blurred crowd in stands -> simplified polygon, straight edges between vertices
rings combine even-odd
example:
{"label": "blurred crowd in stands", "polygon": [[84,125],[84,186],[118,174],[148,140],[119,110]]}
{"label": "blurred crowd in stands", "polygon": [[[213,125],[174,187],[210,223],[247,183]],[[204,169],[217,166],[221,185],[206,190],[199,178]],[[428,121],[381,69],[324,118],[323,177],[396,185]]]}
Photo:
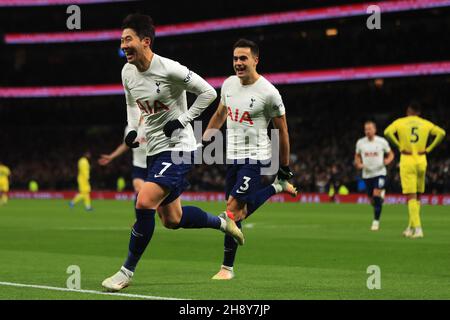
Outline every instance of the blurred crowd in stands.
{"label": "blurred crowd in stands", "polygon": [[[361,130],[355,130],[354,138],[345,142],[332,137],[321,139],[321,142],[307,149],[292,150],[291,158],[292,167],[296,175],[293,180],[302,192],[317,192],[328,193],[331,185],[336,189],[343,184],[352,192],[364,192],[364,185],[360,177],[360,173],[353,167],[354,142],[361,134]],[[29,148],[20,153],[20,158],[5,157],[4,162],[12,169],[11,184],[12,189],[27,189],[29,181],[33,180],[37,181],[41,190],[47,190],[76,189],[77,161],[84,149],[82,145],[89,146],[88,141],[74,137],[74,141],[81,146],[75,147],[69,142],[58,146],[58,150],[50,152],[29,152]],[[97,160],[101,153],[112,151],[116,144],[110,142],[105,144],[102,140],[102,147],[94,148],[94,143],[90,149],[94,153],[91,162],[91,182],[94,189],[100,189],[115,190],[118,178],[123,177],[127,180],[127,189],[131,190],[132,186],[130,176],[131,152],[115,160],[108,166],[104,167],[97,164]],[[206,165],[196,165],[188,176],[191,191],[224,191],[225,185],[226,165]],[[442,158],[430,155],[427,177],[427,192],[434,193],[450,193],[450,158],[448,154],[450,142],[447,137],[445,143],[439,147],[446,148],[447,156]],[[388,176],[387,191],[401,193],[398,169],[398,152],[397,159],[388,169]],[[34,139],[33,145],[38,146],[49,141],[41,141]],[[120,143],[120,137],[116,135],[115,143]],[[264,182],[268,182],[274,177],[267,177]],[[296,134],[291,132],[291,137],[295,140]]]}
{"label": "blurred crowd in stands", "polygon": [[[450,193],[450,76],[429,76],[278,86],[286,106],[290,137],[292,166],[296,175],[293,179],[301,192],[329,192],[330,186],[337,190],[342,184],[352,192],[363,192],[364,186],[353,162],[356,141],[363,136],[363,122],[370,119],[378,124],[380,136],[391,121],[403,115],[407,104],[413,98],[422,101],[425,117],[447,130],[445,141],[428,157],[427,193]],[[261,51],[259,69],[263,75],[267,73],[437,61],[448,60],[450,45],[448,38],[450,8],[431,9],[384,15],[382,30],[368,30],[364,16],[259,27],[156,38],[154,52],[181,62],[204,77],[224,76],[233,74],[231,50],[233,43],[242,36],[259,42]],[[27,189],[29,181],[36,180],[41,189],[76,189],[77,160],[87,150],[91,150],[91,181],[93,189],[114,190],[120,176],[127,180],[127,189],[131,190],[131,151],[104,168],[96,163],[100,155],[111,152],[122,141],[126,115],[124,97],[118,96],[22,99],[0,99],[0,160],[12,169],[11,189]],[[120,84],[120,71],[125,61],[118,53],[120,38],[116,41],[5,46],[0,52],[1,67],[0,86],[23,86]],[[157,25],[289,10],[311,7],[341,4],[341,1],[277,1],[268,6],[260,1],[253,0],[237,7],[228,1],[217,1],[214,6],[204,6],[205,10],[198,10],[189,2],[182,4],[184,9],[167,15],[172,3],[160,3],[151,10]],[[65,28],[66,15],[59,12],[60,8],[59,7],[21,8],[22,15],[12,14],[7,10],[0,11],[0,19],[5,24],[0,32],[52,32]],[[125,12],[148,11],[149,1],[83,6],[83,29],[94,30],[119,28]],[[222,165],[196,165],[189,175],[190,191],[224,191],[226,167]],[[396,151],[396,159],[389,169],[387,188],[388,192],[401,192],[398,170],[399,155]],[[201,117],[204,127],[218,105],[217,100]],[[327,28],[335,28],[335,36],[326,36]],[[38,25],[30,18],[38,14],[42,19]],[[110,19],[98,19],[99,15]]]}
{"label": "blurred crowd in stands", "polygon": [[[394,80],[384,88],[377,88],[363,83],[349,87],[346,83],[334,84],[325,89],[323,85],[280,87],[287,109],[291,146],[291,162],[296,176],[292,179],[302,192],[328,192],[331,185],[336,189],[342,184],[352,192],[364,192],[364,185],[357,170],[352,166],[356,140],[363,136],[363,122],[370,118],[378,123],[378,133],[382,136],[385,126],[398,117],[403,116],[410,92],[414,92],[423,98],[424,116],[449,131],[450,126],[450,112],[447,107],[450,103],[450,93],[442,91],[446,85],[444,79]],[[2,147],[1,160],[12,169],[12,189],[26,189],[30,180],[37,180],[41,189],[76,189],[77,159],[87,150],[91,150],[91,180],[93,189],[115,190],[118,177],[125,177],[128,189],[132,188],[130,174],[131,152],[115,160],[109,166],[103,167],[96,163],[101,154],[111,152],[122,140],[125,113],[120,97],[116,100],[118,117],[105,115],[103,123],[95,125],[68,123],[67,125],[55,124],[67,117],[67,112],[62,105],[59,113],[50,108],[48,117],[43,109],[37,110],[41,115],[41,125],[33,125],[33,112],[21,123],[15,124],[0,135],[0,143]],[[427,193],[450,193],[450,135],[447,135],[443,143],[429,156],[429,167],[427,177]],[[196,165],[188,177],[193,191],[224,191],[226,165]],[[80,110],[70,115],[74,122],[90,121],[89,110],[97,109],[96,103],[101,104],[104,98],[86,98],[90,106],[79,106]],[[389,169],[387,188],[388,192],[401,192],[398,167],[399,155],[396,149],[396,159]],[[203,117],[204,129],[211,114],[217,106],[217,101]],[[120,123],[107,124],[114,118],[120,118]],[[98,113],[104,113],[102,106],[98,105]],[[68,105],[69,110],[77,107]],[[267,182],[274,177],[266,177]],[[390,91],[397,93],[391,96]]]}

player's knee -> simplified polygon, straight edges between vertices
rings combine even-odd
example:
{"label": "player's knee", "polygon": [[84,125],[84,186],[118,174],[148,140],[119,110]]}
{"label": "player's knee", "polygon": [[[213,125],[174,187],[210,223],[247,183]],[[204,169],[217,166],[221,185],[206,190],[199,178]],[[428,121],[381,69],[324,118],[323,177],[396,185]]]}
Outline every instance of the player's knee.
{"label": "player's knee", "polygon": [[181,218],[179,217],[165,216],[162,220],[163,225],[167,228],[170,229],[178,229],[179,227]]}
{"label": "player's knee", "polygon": [[139,209],[145,209],[145,203],[144,200],[143,202],[141,198],[140,200],[138,196],[138,199],[136,201],[136,208]]}
{"label": "player's knee", "polygon": [[136,202],[136,208],[139,209],[156,209],[154,200],[144,188],[139,191]]}
{"label": "player's knee", "polygon": [[152,206],[151,202],[143,197],[139,197],[139,194],[136,203],[136,208],[139,209],[154,209]]}

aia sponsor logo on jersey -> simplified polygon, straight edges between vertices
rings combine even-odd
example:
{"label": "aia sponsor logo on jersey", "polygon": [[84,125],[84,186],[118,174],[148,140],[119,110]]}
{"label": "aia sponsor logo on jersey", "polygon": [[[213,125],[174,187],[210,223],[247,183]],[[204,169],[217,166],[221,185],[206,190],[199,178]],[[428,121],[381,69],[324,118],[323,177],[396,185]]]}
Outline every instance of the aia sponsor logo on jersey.
{"label": "aia sponsor logo on jersey", "polygon": [[154,105],[152,107],[148,100],[143,101],[137,100],[136,101],[136,102],[141,111],[147,114],[152,115],[158,113],[162,111],[168,111],[170,107],[168,107],[161,102],[157,100],[154,101]]}
{"label": "aia sponsor logo on jersey", "polygon": [[235,121],[241,123],[246,122],[251,125],[253,125],[253,121],[249,112],[247,111],[246,111],[241,114],[238,108],[235,109],[233,113],[233,111],[231,107],[227,107],[228,111],[227,116],[228,117],[233,121]]}
{"label": "aia sponsor logo on jersey", "polygon": [[375,151],[376,152],[364,152],[364,156],[367,157],[378,157],[379,155],[379,153]]}

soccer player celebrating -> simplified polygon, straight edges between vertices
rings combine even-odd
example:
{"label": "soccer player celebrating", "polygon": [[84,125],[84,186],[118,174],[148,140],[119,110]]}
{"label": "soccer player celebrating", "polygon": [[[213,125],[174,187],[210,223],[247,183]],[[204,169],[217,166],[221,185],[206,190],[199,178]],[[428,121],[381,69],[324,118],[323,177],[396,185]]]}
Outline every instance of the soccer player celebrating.
{"label": "soccer player celebrating", "polygon": [[372,231],[378,231],[379,227],[385,188],[387,171],[386,166],[390,164],[394,158],[394,154],[390,147],[388,142],[383,138],[376,135],[376,124],[372,121],[367,121],[364,125],[365,137],[358,140],[356,146],[356,151],[354,159],[356,168],[360,170],[362,169],[362,174],[366,187],[367,194],[374,209],[374,219],[371,228]]}
{"label": "soccer player celebrating", "polygon": [[89,160],[91,156],[90,152],[86,152],[78,161],[78,175],[77,179],[79,192],[76,195],[73,200],[69,202],[69,205],[72,209],[75,205],[75,204],[83,200],[86,211],[92,211],[90,192],[91,192],[91,188],[89,180],[90,180],[90,167]]}
{"label": "soccer player celebrating", "polygon": [[[396,120],[386,128],[384,135],[397,146],[401,153],[400,164],[400,176],[403,194],[406,194],[408,199],[409,223],[407,228],[403,233],[404,237],[415,238],[423,238],[424,234],[422,229],[420,217],[420,200],[417,195],[425,192],[425,180],[427,165],[427,159],[426,155],[432,151],[445,137],[445,131],[431,122],[420,117],[421,107],[419,103],[415,102],[411,102],[407,108],[406,112],[407,116]],[[434,140],[427,146],[428,139],[430,135],[435,136]]]}
{"label": "soccer player celebrating", "polygon": [[[128,286],[134,273],[136,266],[152,237],[155,225],[155,214],[157,210],[164,226],[171,229],[186,228],[210,228],[220,230],[233,237],[241,246],[244,242],[243,234],[232,219],[225,214],[215,216],[205,212],[199,208],[190,206],[181,207],[180,196],[187,184],[185,176],[192,166],[193,151],[198,148],[190,122],[200,115],[217,96],[215,90],[203,78],[177,62],[160,56],[153,52],[155,32],[152,20],[148,15],[133,14],[126,17],[122,25],[121,48],[124,52],[128,62],[122,69],[122,80],[126,96],[128,125],[131,130],[126,134],[125,143],[132,148],[139,147],[139,142],[135,141],[141,112],[145,122],[145,134],[147,141],[147,177],[137,197],[136,210],[136,221],[131,232],[128,257],[118,273],[103,281],[102,285],[108,290],[117,291]],[[197,98],[188,110],[187,106],[186,91],[196,94]],[[181,151],[185,155],[182,162],[175,158]]]}
{"label": "soccer player celebrating", "polygon": [[9,176],[11,175],[11,171],[10,170],[7,166],[0,162],[0,205],[2,205],[7,204],[8,200],[9,184]]}
{"label": "soccer player celebrating", "polygon": [[[133,165],[132,172],[132,179],[133,187],[137,196],[145,181],[147,175],[146,164],[146,143],[144,123],[143,118],[141,117],[138,128],[137,133],[137,137],[136,141],[139,142],[139,146],[136,148],[132,148],[132,161]],[[123,141],[111,154],[102,154],[98,162],[100,165],[105,166],[118,157],[130,149]],[[124,132],[128,133],[131,129],[127,126]]]}
{"label": "soccer player celebrating", "polygon": [[[295,197],[297,191],[288,181],[293,175],[289,167],[290,150],[288,130],[284,105],[278,90],[265,78],[259,74],[256,69],[259,59],[259,48],[255,42],[240,38],[234,45],[233,58],[233,65],[236,75],[226,79],[222,86],[220,103],[205,132],[203,140],[209,141],[214,134],[214,130],[207,129],[220,129],[227,120],[227,163],[231,163],[227,167],[226,187],[227,213],[241,228],[241,220],[247,218],[274,194],[281,192],[287,192]],[[279,130],[280,144],[280,166],[276,182],[264,188],[261,184],[262,169],[271,158],[271,142],[267,134],[267,127],[271,120],[274,128]],[[226,235],[224,243],[224,259],[220,270],[212,279],[227,280],[234,278],[233,266],[237,249],[236,245],[232,238]]]}

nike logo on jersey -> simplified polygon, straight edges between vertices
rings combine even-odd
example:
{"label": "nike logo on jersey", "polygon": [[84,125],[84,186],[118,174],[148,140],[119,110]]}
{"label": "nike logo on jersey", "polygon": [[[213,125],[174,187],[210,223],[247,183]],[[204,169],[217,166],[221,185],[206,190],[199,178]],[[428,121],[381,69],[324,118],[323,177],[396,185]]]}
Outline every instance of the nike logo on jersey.
{"label": "nike logo on jersey", "polygon": [[237,190],[236,193],[243,194],[246,192],[244,191]]}
{"label": "nike logo on jersey", "polygon": [[156,174],[155,173],[154,178],[157,178],[164,177],[164,176],[160,174]]}

